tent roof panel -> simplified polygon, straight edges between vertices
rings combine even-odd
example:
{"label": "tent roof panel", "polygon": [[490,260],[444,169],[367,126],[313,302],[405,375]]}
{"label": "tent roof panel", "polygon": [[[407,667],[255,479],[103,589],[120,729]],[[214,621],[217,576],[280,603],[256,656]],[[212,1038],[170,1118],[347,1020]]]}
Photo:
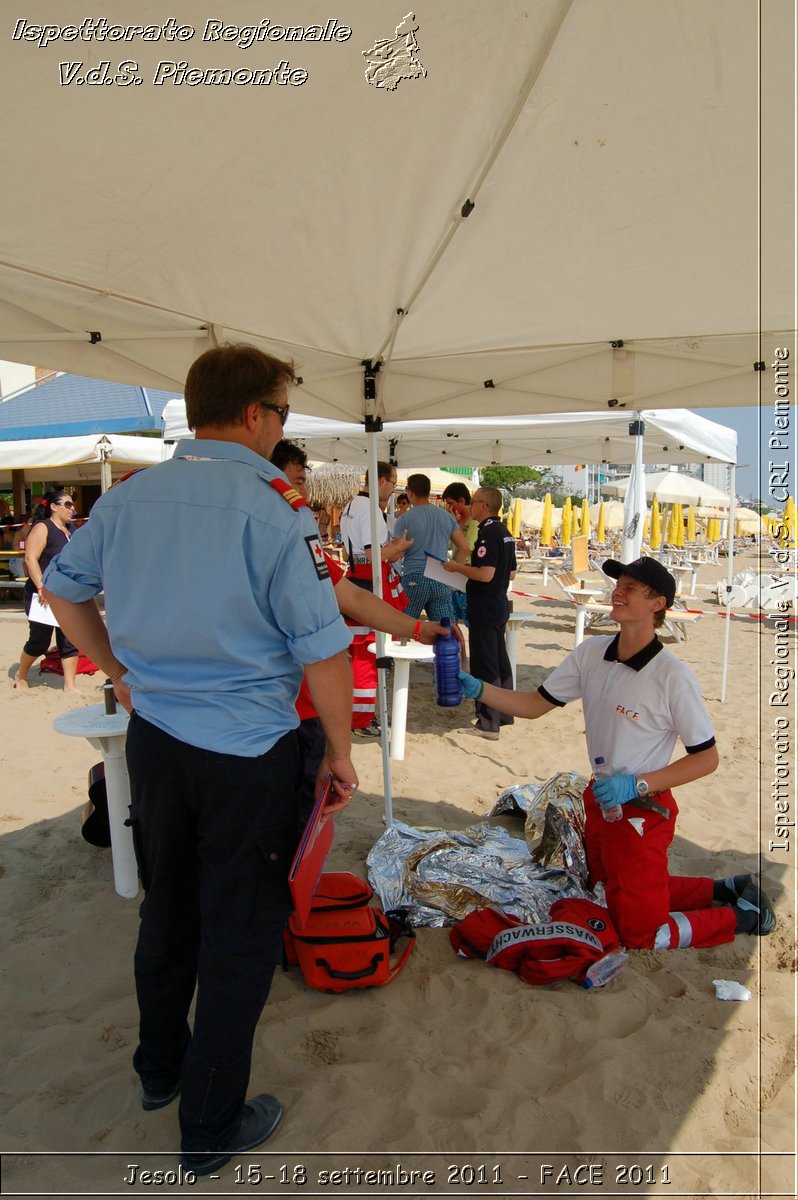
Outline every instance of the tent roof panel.
{"label": "tent roof panel", "polygon": [[[286,58],[309,73],[302,87],[152,83],[168,44],[137,41],[130,54],[138,63],[142,86],[82,87],[58,83],[65,44],[5,43],[3,71],[19,113],[14,159],[5,184],[8,215],[0,232],[0,355],[159,388],[181,386],[189,365],[214,339],[245,340],[297,359],[304,379],[300,407],[315,415],[352,420],[366,414],[361,361],[386,356],[381,402],[386,419],[629,408],[757,404],[762,377],[752,367],[793,331],[794,165],[782,132],[793,128],[792,0],[772,0],[760,10],[748,0],[535,0],[441,2],[419,13],[419,56],[426,74],[389,91],[367,86],[362,51],[394,31],[396,12],[371,0],[342,0],[335,17],[353,33],[342,43],[206,42],[193,0],[174,0],[173,15],[195,31],[180,51],[195,69],[253,70]],[[263,14],[256,0],[240,0],[234,20],[257,26]],[[769,70],[760,105],[758,60],[767,47],[785,71]],[[61,0],[56,19],[79,25],[86,15],[75,0]],[[270,21],[296,23],[296,5],[273,0]],[[322,0],[306,0],[302,23],[330,19]],[[107,52],[99,42],[84,46],[88,66]],[[85,126],[93,132],[74,156],[74,129]],[[59,181],[58,204],[43,179]],[[625,360],[608,343],[623,340]]]}

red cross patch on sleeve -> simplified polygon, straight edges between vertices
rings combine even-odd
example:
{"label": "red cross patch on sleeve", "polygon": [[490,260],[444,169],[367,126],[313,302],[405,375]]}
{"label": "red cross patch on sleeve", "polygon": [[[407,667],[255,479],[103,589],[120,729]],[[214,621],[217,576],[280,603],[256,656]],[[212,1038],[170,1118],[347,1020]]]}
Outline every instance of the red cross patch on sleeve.
{"label": "red cross patch on sleeve", "polygon": [[320,580],[329,579],[330,574],[318,535],[309,535],[305,539],[315,566],[317,575]]}

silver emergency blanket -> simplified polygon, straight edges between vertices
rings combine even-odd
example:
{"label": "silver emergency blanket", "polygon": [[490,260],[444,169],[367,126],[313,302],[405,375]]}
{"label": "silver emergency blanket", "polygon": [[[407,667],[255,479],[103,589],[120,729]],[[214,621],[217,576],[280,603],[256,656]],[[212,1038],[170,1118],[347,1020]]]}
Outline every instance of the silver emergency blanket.
{"label": "silver emergency blanket", "polygon": [[500,794],[490,816],[505,812],[523,813],[525,817],[525,837],[534,861],[546,866],[561,867],[578,876],[585,883],[588,873],[583,841],[585,824],[584,805],[582,795],[589,781],[576,771],[557,773],[542,785],[527,784],[515,785]]}
{"label": "silver emergency blanket", "polygon": [[528,924],[547,920],[552,903],[564,897],[594,898],[587,889],[585,880],[560,867],[550,868],[534,863],[525,840],[511,836],[506,830],[481,821],[461,831],[420,829],[396,821],[375,843],[367,858],[369,880],[385,909],[404,909],[413,925],[445,926],[461,919],[476,908],[491,906],[516,916]]}

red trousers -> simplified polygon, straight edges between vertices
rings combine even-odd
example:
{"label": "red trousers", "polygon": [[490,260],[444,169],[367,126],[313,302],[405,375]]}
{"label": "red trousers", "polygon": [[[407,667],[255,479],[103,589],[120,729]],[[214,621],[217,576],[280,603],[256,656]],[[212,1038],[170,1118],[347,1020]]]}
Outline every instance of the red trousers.
{"label": "red trousers", "polygon": [[348,650],[352,671],[353,687],[352,710],[352,729],[367,728],[375,717],[378,676],[375,653],[369,646],[373,647],[375,642],[374,632],[370,630],[361,633],[362,628],[347,622],[355,631]]}
{"label": "red trousers", "polygon": [[[378,672],[374,650],[368,648],[374,646],[375,638],[373,630],[356,624],[353,619],[345,622],[354,631],[349,650],[353,681],[352,729],[367,728],[375,718],[378,677]],[[404,611],[408,603],[406,595],[396,574],[390,564],[382,563],[383,601],[399,611]],[[351,569],[351,578],[371,580],[371,564],[358,564]]]}
{"label": "red trousers", "polygon": [[585,842],[591,887],[598,881],[604,883],[608,910],[622,943],[630,948],[656,948],[709,947],[732,941],[735,935],[736,917],[730,905],[713,906],[713,882],[711,878],[670,876],[668,869],[668,850],[673,838],[678,807],[671,791],[660,792],[656,802],[670,810],[667,818],[631,803],[622,805],[623,819],[613,823],[605,821],[589,785],[584,794],[586,818]]}

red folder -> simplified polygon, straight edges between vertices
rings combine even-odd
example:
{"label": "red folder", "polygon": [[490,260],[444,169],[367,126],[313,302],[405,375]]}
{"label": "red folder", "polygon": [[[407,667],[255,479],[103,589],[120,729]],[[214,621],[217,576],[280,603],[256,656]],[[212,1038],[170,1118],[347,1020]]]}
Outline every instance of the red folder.
{"label": "red folder", "polygon": [[319,794],[305,828],[289,872],[288,881],[293,903],[296,925],[301,928],[305,925],[310,914],[312,902],[325,861],[333,841],[334,831],[333,818],[323,815],[332,791],[332,775],[328,774]]}

